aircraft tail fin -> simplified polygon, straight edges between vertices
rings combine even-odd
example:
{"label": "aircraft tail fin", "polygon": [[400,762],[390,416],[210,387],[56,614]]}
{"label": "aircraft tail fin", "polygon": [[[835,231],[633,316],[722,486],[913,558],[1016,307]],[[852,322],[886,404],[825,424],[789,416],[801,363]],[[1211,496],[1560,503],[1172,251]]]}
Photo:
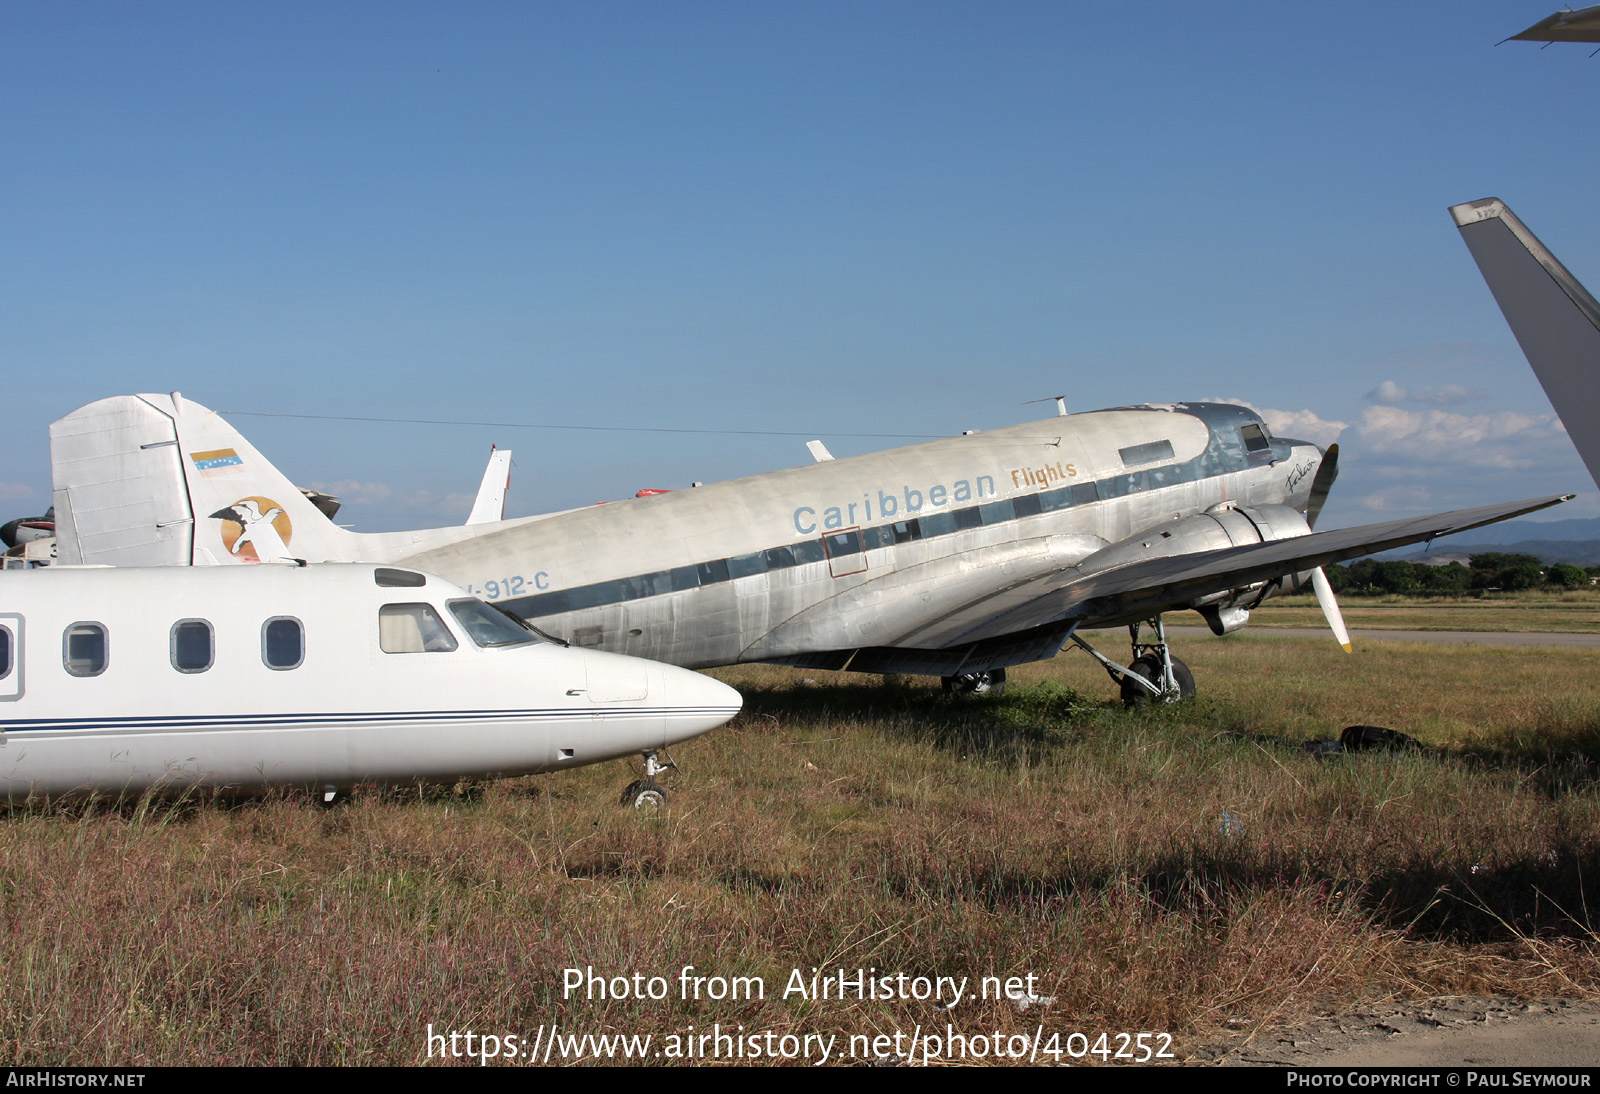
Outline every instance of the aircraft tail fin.
{"label": "aircraft tail fin", "polygon": [[465,523],[470,525],[500,521],[504,519],[505,500],[509,486],[511,451],[493,448],[471,512]]}
{"label": "aircraft tail fin", "polygon": [[1600,304],[1501,200],[1488,198],[1451,207],[1450,211],[1481,272],[1531,366],[1595,481],[1600,485],[1600,415],[1593,407],[1595,385],[1600,379]]}
{"label": "aircraft tail fin", "polygon": [[176,394],[119,396],[94,402],[51,424],[52,485],[57,509],[58,557],[62,563],[125,565],[168,565],[347,560],[346,535],[219,415]]}

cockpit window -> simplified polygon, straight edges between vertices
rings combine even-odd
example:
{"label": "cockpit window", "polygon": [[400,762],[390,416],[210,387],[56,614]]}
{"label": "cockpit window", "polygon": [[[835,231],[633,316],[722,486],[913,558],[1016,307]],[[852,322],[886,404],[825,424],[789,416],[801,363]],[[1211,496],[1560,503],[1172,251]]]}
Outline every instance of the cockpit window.
{"label": "cockpit window", "polygon": [[1254,453],[1266,451],[1271,447],[1263,426],[1255,424],[1242,426],[1241,431],[1247,453]]}
{"label": "cockpit window", "polygon": [[379,611],[379,630],[380,648],[387,653],[448,652],[456,650],[458,643],[431,605],[423,603],[384,604]]}
{"label": "cockpit window", "polygon": [[476,598],[464,598],[447,602],[449,609],[474,644],[487,648],[499,648],[529,643],[537,640],[534,635],[488,604]]}
{"label": "cockpit window", "polygon": [[1119,454],[1124,466],[1131,467],[1174,458],[1174,449],[1169,439],[1155,441],[1120,449]]}

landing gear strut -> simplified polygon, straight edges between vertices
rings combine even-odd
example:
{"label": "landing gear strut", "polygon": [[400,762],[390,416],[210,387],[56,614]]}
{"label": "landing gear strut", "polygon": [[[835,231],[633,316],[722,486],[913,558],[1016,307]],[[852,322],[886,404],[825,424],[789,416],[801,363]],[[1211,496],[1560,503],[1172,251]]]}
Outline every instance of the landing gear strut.
{"label": "landing gear strut", "polygon": [[1003,691],[1006,675],[1004,668],[999,668],[986,671],[946,676],[941,679],[944,692],[954,696],[997,696]]}
{"label": "landing gear strut", "polygon": [[[1074,632],[1072,640],[1102,664],[1120,688],[1123,702],[1128,707],[1142,707],[1150,702],[1173,703],[1193,697],[1196,690],[1193,674],[1185,663],[1172,656],[1165,638],[1164,625],[1159,615],[1146,623],[1136,622],[1129,625],[1132,659],[1126,668],[1100,654]],[[1152,627],[1154,642],[1141,641],[1141,628],[1147,625]]]}
{"label": "landing gear strut", "polygon": [[644,778],[631,783],[622,791],[619,804],[635,810],[652,811],[666,804],[669,796],[667,790],[655,781],[655,776],[668,769],[675,769],[676,765],[670,762],[662,764],[658,761],[656,751],[650,750],[642,753],[644,761]]}

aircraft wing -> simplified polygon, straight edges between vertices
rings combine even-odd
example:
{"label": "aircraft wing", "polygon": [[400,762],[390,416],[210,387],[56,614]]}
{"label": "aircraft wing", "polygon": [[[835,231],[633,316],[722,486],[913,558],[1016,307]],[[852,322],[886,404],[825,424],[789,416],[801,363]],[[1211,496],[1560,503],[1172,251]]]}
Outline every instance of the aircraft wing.
{"label": "aircraft wing", "polygon": [[1463,238],[1536,375],[1594,479],[1600,484],[1600,414],[1594,410],[1595,383],[1600,377],[1600,304],[1501,200],[1488,198],[1451,207],[1450,211]]}
{"label": "aircraft wing", "polygon": [[1151,558],[1089,575],[1072,568],[1026,582],[971,603],[922,628],[897,644],[922,648],[949,648],[1072,621],[1089,627],[1186,607],[1198,598],[1508,519],[1568,500],[1574,495],[1560,495],[1323,532],[1209,551]]}
{"label": "aircraft wing", "polygon": [[1600,6],[1592,6],[1577,10],[1563,10],[1548,16],[1536,24],[1505,40],[1519,40],[1553,42],[1600,42]]}

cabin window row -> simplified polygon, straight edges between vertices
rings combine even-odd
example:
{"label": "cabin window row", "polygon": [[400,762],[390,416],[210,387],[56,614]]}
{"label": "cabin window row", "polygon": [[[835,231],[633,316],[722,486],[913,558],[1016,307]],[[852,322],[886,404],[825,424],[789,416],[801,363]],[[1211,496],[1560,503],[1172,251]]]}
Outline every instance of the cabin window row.
{"label": "cabin window row", "polygon": [[[79,621],[67,627],[63,635],[63,666],[71,676],[94,677],[105,672],[109,664],[110,643],[108,627],[94,621]],[[184,619],[172,625],[169,637],[169,661],[177,671],[188,674],[203,673],[213,666],[215,655],[215,640],[212,625],[204,619]],[[261,654],[264,665],[275,670],[295,669],[303,662],[305,649],[303,624],[296,617],[269,618],[261,627]]]}
{"label": "cabin window row", "polygon": [[[458,649],[458,640],[433,606],[424,602],[382,605],[378,613],[380,647],[385,653],[448,652]],[[449,611],[473,645],[483,648],[503,648],[537,641],[533,634],[500,612],[474,597],[448,601]],[[63,665],[70,676],[93,677],[104,673],[109,665],[109,630],[102,622],[82,620],[67,627],[63,636]],[[174,622],[169,633],[169,660],[175,670],[189,675],[207,672],[215,663],[215,638],[213,626],[205,619],[192,618]],[[263,663],[273,670],[292,670],[303,664],[305,653],[304,626],[298,618],[283,616],[267,619],[261,627],[260,651]],[[10,674],[13,657],[10,630],[0,627],[0,681]]]}

